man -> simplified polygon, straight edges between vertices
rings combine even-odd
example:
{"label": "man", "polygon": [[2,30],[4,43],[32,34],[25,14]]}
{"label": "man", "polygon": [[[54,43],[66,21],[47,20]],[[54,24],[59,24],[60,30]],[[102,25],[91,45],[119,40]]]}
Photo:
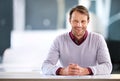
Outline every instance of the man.
{"label": "man", "polygon": [[[70,16],[69,21],[71,25],[72,28],[71,31],[61,35],[56,38],[50,50],[47,58],[44,62],[42,66],[42,70],[44,74],[62,75],[67,75],[65,76],[72,75],[81,75],[89,75],[106,74],[110,74],[112,70],[112,66],[110,57],[108,49],[106,43],[102,35],[96,33],[90,32],[87,31],[87,26],[89,22],[89,15],[88,11],[84,6],[80,5],[78,5],[70,11]],[[59,59],[63,67],[60,67],[56,65],[58,61]]]}

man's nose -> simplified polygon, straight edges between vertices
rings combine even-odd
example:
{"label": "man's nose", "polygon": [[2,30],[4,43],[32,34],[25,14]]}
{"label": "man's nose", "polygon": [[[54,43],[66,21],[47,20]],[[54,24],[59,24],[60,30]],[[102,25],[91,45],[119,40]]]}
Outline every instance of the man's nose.
{"label": "man's nose", "polygon": [[77,23],[78,28],[79,27],[82,27],[82,25],[80,21],[79,23]]}

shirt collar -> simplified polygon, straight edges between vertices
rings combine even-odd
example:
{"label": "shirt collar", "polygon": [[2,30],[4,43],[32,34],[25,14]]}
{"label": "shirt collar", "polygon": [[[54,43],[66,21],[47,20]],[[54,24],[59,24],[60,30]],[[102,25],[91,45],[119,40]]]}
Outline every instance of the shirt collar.
{"label": "shirt collar", "polygon": [[87,38],[88,32],[86,29],[84,36],[79,40],[77,39],[76,38],[72,33],[73,32],[69,32],[69,35],[72,40],[75,44],[79,45],[83,42],[85,42],[83,41]]}

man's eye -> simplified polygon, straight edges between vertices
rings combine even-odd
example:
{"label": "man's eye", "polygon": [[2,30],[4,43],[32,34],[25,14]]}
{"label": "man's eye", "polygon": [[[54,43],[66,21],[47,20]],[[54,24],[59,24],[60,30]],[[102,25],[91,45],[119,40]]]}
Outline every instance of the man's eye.
{"label": "man's eye", "polygon": [[85,21],[82,21],[82,23],[85,23]]}
{"label": "man's eye", "polygon": [[79,22],[75,20],[74,22],[76,23]]}

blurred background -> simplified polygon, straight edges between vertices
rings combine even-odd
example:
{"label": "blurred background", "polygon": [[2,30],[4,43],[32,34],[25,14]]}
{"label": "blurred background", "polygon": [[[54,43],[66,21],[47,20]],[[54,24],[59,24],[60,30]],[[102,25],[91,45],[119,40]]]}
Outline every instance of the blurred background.
{"label": "blurred background", "polygon": [[57,35],[61,34],[65,32],[69,32],[71,28],[68,21],[69,15],[69,10],[76,5],[81,4],[87,7],[90,13],[90,22],[88,27],[88,31],[93,31],[101,34],[104,36],[108,46],[110,53],[111,58],[113,65],[113,69],[112,73],[120,73],[120,10],[119,6],[120,0],[0,0],[0,71],[2,67],[3,69],[7,71],[27,71],[40,70],[42,63],[46,57],[49,50],[51,44]]}

